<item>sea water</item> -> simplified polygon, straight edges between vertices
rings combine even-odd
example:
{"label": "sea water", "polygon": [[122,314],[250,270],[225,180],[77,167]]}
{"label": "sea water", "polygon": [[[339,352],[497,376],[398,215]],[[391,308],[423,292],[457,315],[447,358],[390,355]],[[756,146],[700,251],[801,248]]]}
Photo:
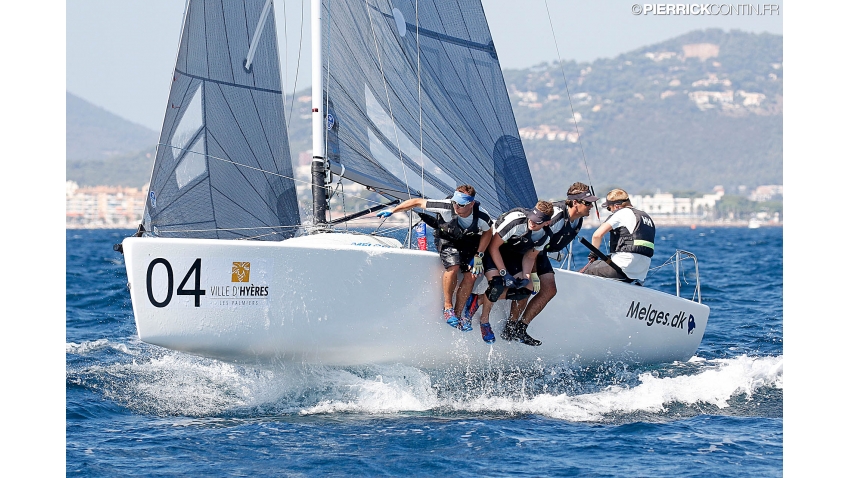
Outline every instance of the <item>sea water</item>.
{"label": "sea water", "polygon": [[[140,342],[136,333],[123,258],[111,247],[133,232],[121,230],[67,230],[66,236],[66,474],[94,476],[190,475],[195,476],[360,476],[364,475],[411,476],[782,476],[783,470],[783,241],[781,228],[660,228],[654,267],[682,248],[698,256],[703,302],[712,308],[705,335],[694,357],[689,362],[647,366],[616,362],[581,367],[548,363],[520,370],[493,365],[486,370],[424,370],[402,366],[325,367],[291,363],[259,367],[236,365],[163,349]],[[671,288],[670,267],[649,273],[646,287]]]}

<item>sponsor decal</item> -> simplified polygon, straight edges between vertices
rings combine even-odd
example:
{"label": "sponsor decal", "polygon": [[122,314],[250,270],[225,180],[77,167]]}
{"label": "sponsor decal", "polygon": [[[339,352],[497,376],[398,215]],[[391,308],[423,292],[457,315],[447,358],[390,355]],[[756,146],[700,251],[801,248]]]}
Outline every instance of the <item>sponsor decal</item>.
{"label": "sponsor decal", "polygon": [[179,306],[196,308],[217,307],[267,307],[270,288],[266,278],[270,276],[272,267],[267,259],[254,258],[250,261],[226,261],[194,258],[189,265],[187,258],[154,258],[149,264],[146,273],[146,290],[148,301],[153,307],[160,308]]}
{"label": "sponsor decal", "polygon": [[250,262],[233,262],[232,273],[232,277],[231,282],[250,282]]}
{"label": "sponsor decal", "polygon": [[376,247],[393,248],[390,246],[386,246],[388,245],[374,243],[366,242],[356,242],[351,244],[354,246],[365,246]]}
{"label": "sponsor decal", "polygon": [[694,316],[684,311],[677,311],[676,313],[659,309],[650,303],[643,307],[640,302],[632,301],[626,313],[626,317],[644,321],[647,326],[659,325],[684,330],[684,326],[687,321],[687,333],[691,335],[696,327]]}

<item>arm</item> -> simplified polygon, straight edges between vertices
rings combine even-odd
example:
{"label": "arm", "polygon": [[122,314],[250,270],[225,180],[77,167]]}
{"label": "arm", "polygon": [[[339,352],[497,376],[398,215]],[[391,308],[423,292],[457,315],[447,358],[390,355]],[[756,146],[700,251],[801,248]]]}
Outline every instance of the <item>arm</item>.
{"label": "arm", "polygon": [[600,248],[604,235],[612,230],[612,226],[606,222],[601,225],[597,229],[592,236],[592,244],[598,249]]}
{"label": "arm", "polygon": [[524,254],[522,261],[522,270],[521,275],[518,279],[529,279],[533,268],[535,265],[537,254],[540,252],[536,249],[532,248]]}
{"label": "arm", "polygon": [[419,208],[424,209],[427,203],[427,200],[423,198],[412,198],[403,202],[389,211],[392,213],[403,212],[415,208]]}
{"label": "arm", "polygon": [[493,237],[493,230],[494,229],[490,228],[482,234],[479,240],[478,252],[483,252],[488,251],[488,247]]}

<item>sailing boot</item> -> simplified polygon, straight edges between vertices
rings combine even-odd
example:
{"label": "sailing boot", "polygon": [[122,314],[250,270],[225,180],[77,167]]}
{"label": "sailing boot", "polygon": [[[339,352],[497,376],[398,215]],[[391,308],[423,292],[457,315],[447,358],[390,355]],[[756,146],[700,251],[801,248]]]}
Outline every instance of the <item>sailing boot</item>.
{"label": "sailing boot", "polygon": [[516,334],[518,321],[514,321],[508,320],[505,324],[504,328],[500,335],[502,339],[508,341],[517,340]]}
{"label": "sailing boot", "polygon": [[458,327],[459,321],[455,313],[453,308],[445,308],[443,317],[446,321],[446,323],[452,327]]}
{"label": "sailing boot", "polygon": [[481,323],[480,326],[482,338],[485,342],[491,344],[495,342],[495,336],[489,323]]}
{"label": "sailing boot", "polygon": [[542,344],[542,342],[528,335],[527,330],[528,324],[517,320],[515,335],[515,339],[518,340],[524,344],[534,346],[538,346]]}

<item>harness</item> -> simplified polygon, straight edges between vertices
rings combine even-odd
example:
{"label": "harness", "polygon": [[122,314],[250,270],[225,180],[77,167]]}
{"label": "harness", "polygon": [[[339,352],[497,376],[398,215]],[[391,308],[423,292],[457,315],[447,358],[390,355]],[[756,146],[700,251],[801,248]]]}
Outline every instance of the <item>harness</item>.
{"label": "harness", "polygon": [[613,230],[609,233],[610,243],[612,246],[612,252],[624,252],[637,254],[649,257],[652,257],[654,253],[654,241],[656,232],[656,228],[651,218],[644,212],[631,207],[630,209],[635,215],[637,224],[633,233],[630,233],[626,227],[619,227]]}

